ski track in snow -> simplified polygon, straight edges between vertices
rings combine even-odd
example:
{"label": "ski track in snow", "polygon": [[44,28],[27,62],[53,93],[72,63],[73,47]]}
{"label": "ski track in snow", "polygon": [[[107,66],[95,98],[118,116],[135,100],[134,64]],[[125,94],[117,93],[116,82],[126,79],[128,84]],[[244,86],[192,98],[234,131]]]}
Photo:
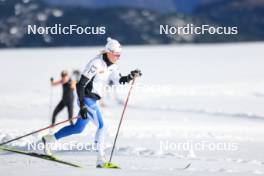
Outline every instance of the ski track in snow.
{"label": "ski track in snow", "polygon": [[244,118],[251,119],[264,120],[264,116],[256,115],[257,114],[245,113],[236,113],[220,112],[216,112],[204,109],[180,109],[176,107],[170,106],[161,106],[155,107],[147,106],[143,107],[145,106],[127,105],[131,108],[133,108],[142,110],[146,110],[163,111],[169,111],[174,112],[172,111],[179,112],[192,113],[197,114],[217,116],[222,116],[238,118]]}

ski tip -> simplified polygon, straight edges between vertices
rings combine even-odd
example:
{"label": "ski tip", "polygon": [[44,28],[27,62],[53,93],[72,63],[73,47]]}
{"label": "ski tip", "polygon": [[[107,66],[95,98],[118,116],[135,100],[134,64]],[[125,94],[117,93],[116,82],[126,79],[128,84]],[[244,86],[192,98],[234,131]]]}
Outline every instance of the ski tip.
{"label": "ski tip", "polygon": [[191,163],[188,164],[184,167],[183,168],[179,168],[179,170],[183,170],[188,169],[191,165]]}
{"label": "ski tip", "polygon": [[111,163],[107,162],[109,163],[106,163],[102,166],[97,166],[97,168],[101,168],[112,169],[121,169],[117,164]]}
{"label": "ski tip", "polygon": [[82,170],[83,167],[79,165],[73,164],[72,166],[76,167],[77,168],[81,168]]}

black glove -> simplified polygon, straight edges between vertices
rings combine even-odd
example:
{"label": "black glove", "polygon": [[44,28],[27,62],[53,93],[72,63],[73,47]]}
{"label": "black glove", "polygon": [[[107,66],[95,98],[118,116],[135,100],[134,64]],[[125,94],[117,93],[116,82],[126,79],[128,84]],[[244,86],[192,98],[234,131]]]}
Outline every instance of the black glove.
{"label": "black glove", "polygon": [[131,71],[130,75],[131,79],[135,79],[133,78],[138,77],[142,75],[141,70],[137,69],[132,71]]}
{"label": "black glove", "polygon": [[80,109],[79,114],[81,115],[82,119],[87,119],[88,118],[87,114],[88,112],[88,108],[86,106],[82,106]]}
{"label": "black glove", "polygon": [[50,81],[53,82],[54,80],[53,76],[52,78],[51,76]]}
{"label": "black glove", "polygon": [[142,75],[141,71],[138,69],[131,71],[131,73],[126,76],[122,76],[119,81],[120,84],[123,84],[128,83],[135,78],[135,77],[140,76]]}

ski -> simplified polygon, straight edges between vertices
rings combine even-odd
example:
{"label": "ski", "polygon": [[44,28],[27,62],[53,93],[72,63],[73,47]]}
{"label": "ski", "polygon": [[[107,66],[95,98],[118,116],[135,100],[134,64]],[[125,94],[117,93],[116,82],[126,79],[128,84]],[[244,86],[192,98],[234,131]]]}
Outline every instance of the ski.
{"label": "ski", "polygon": [[177,170],[183,170],[188,169],[191,165],[191,163],[190,163],[185,166],[181,168],[177,168]]}
{"label": "ski", "polygon": [[109,163],[106,163],[102,166],[97,166],[97,168],[101,168],[110,169],[121,169],[117,164],[111,163],[107,162]]}
{"label": "ski", "polygon": [[32,152],[23,151],[21,150],[10,148],[0,146],[0,150],[7,151],[19,154],[26,155],[42,159],[55,162],[62,164],[63,164],[74,167],[81,168],[82,168],[81,166],[73,163],[69,162],[56,158],[56,157],[43,154],[36,153]]}

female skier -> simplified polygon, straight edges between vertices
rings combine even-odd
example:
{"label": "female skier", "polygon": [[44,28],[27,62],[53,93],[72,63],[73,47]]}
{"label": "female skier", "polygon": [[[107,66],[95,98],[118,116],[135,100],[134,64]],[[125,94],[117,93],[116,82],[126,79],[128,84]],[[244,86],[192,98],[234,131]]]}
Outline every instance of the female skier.
{"label": "female skier", "polygon": [[104,150],[104,123],[102,114],[96,102],[101,99],[102,91],[104,83],[111,78],[115,84],[123,84],[128,83],[137,76],[141,76],[141,71],[137,69],[132,71],[126,76],[122,76],[119,72],[116,64],[119,59],[122,49],[120,44],[116,39],[107,38],[107,43],[103,52],[90,61],[86,66],[77,85],[78,102],[80,109],[79,113],[79,117],[74,125],[65,126],[54,134],[52,135],[47,135],[42,138],[42,140],[45,146],[45,153],[48,155],[52,155],[50,146],[57,140],[70,135],[75,134],[81,133],[85,128],[89,121],[92,121],[97,127],[94,141],[97,148],[97,158],[96,167],[103,167],[106,163],[105,155]]}
{"label": "female skier", "polygon": [[[56,117],[61,110],[65,107],[67,107],[68,113],[68,117],[69,119],[73,118],[73,112],[74,96],[74,92],[76,85],[76,81],[72,80],[71,79],[67,71],[65,70],[64,69],[61,73],[61,79],[54,81],[54,79],[52,78],[50,79],[52,87],[53,86],[62,85],[63,91],[62,98],[54,110],[52,117],[52,125],[54,125],[56,120]],[[73,124],[73,122],[74,121],[70,120],[70,123]]]}

